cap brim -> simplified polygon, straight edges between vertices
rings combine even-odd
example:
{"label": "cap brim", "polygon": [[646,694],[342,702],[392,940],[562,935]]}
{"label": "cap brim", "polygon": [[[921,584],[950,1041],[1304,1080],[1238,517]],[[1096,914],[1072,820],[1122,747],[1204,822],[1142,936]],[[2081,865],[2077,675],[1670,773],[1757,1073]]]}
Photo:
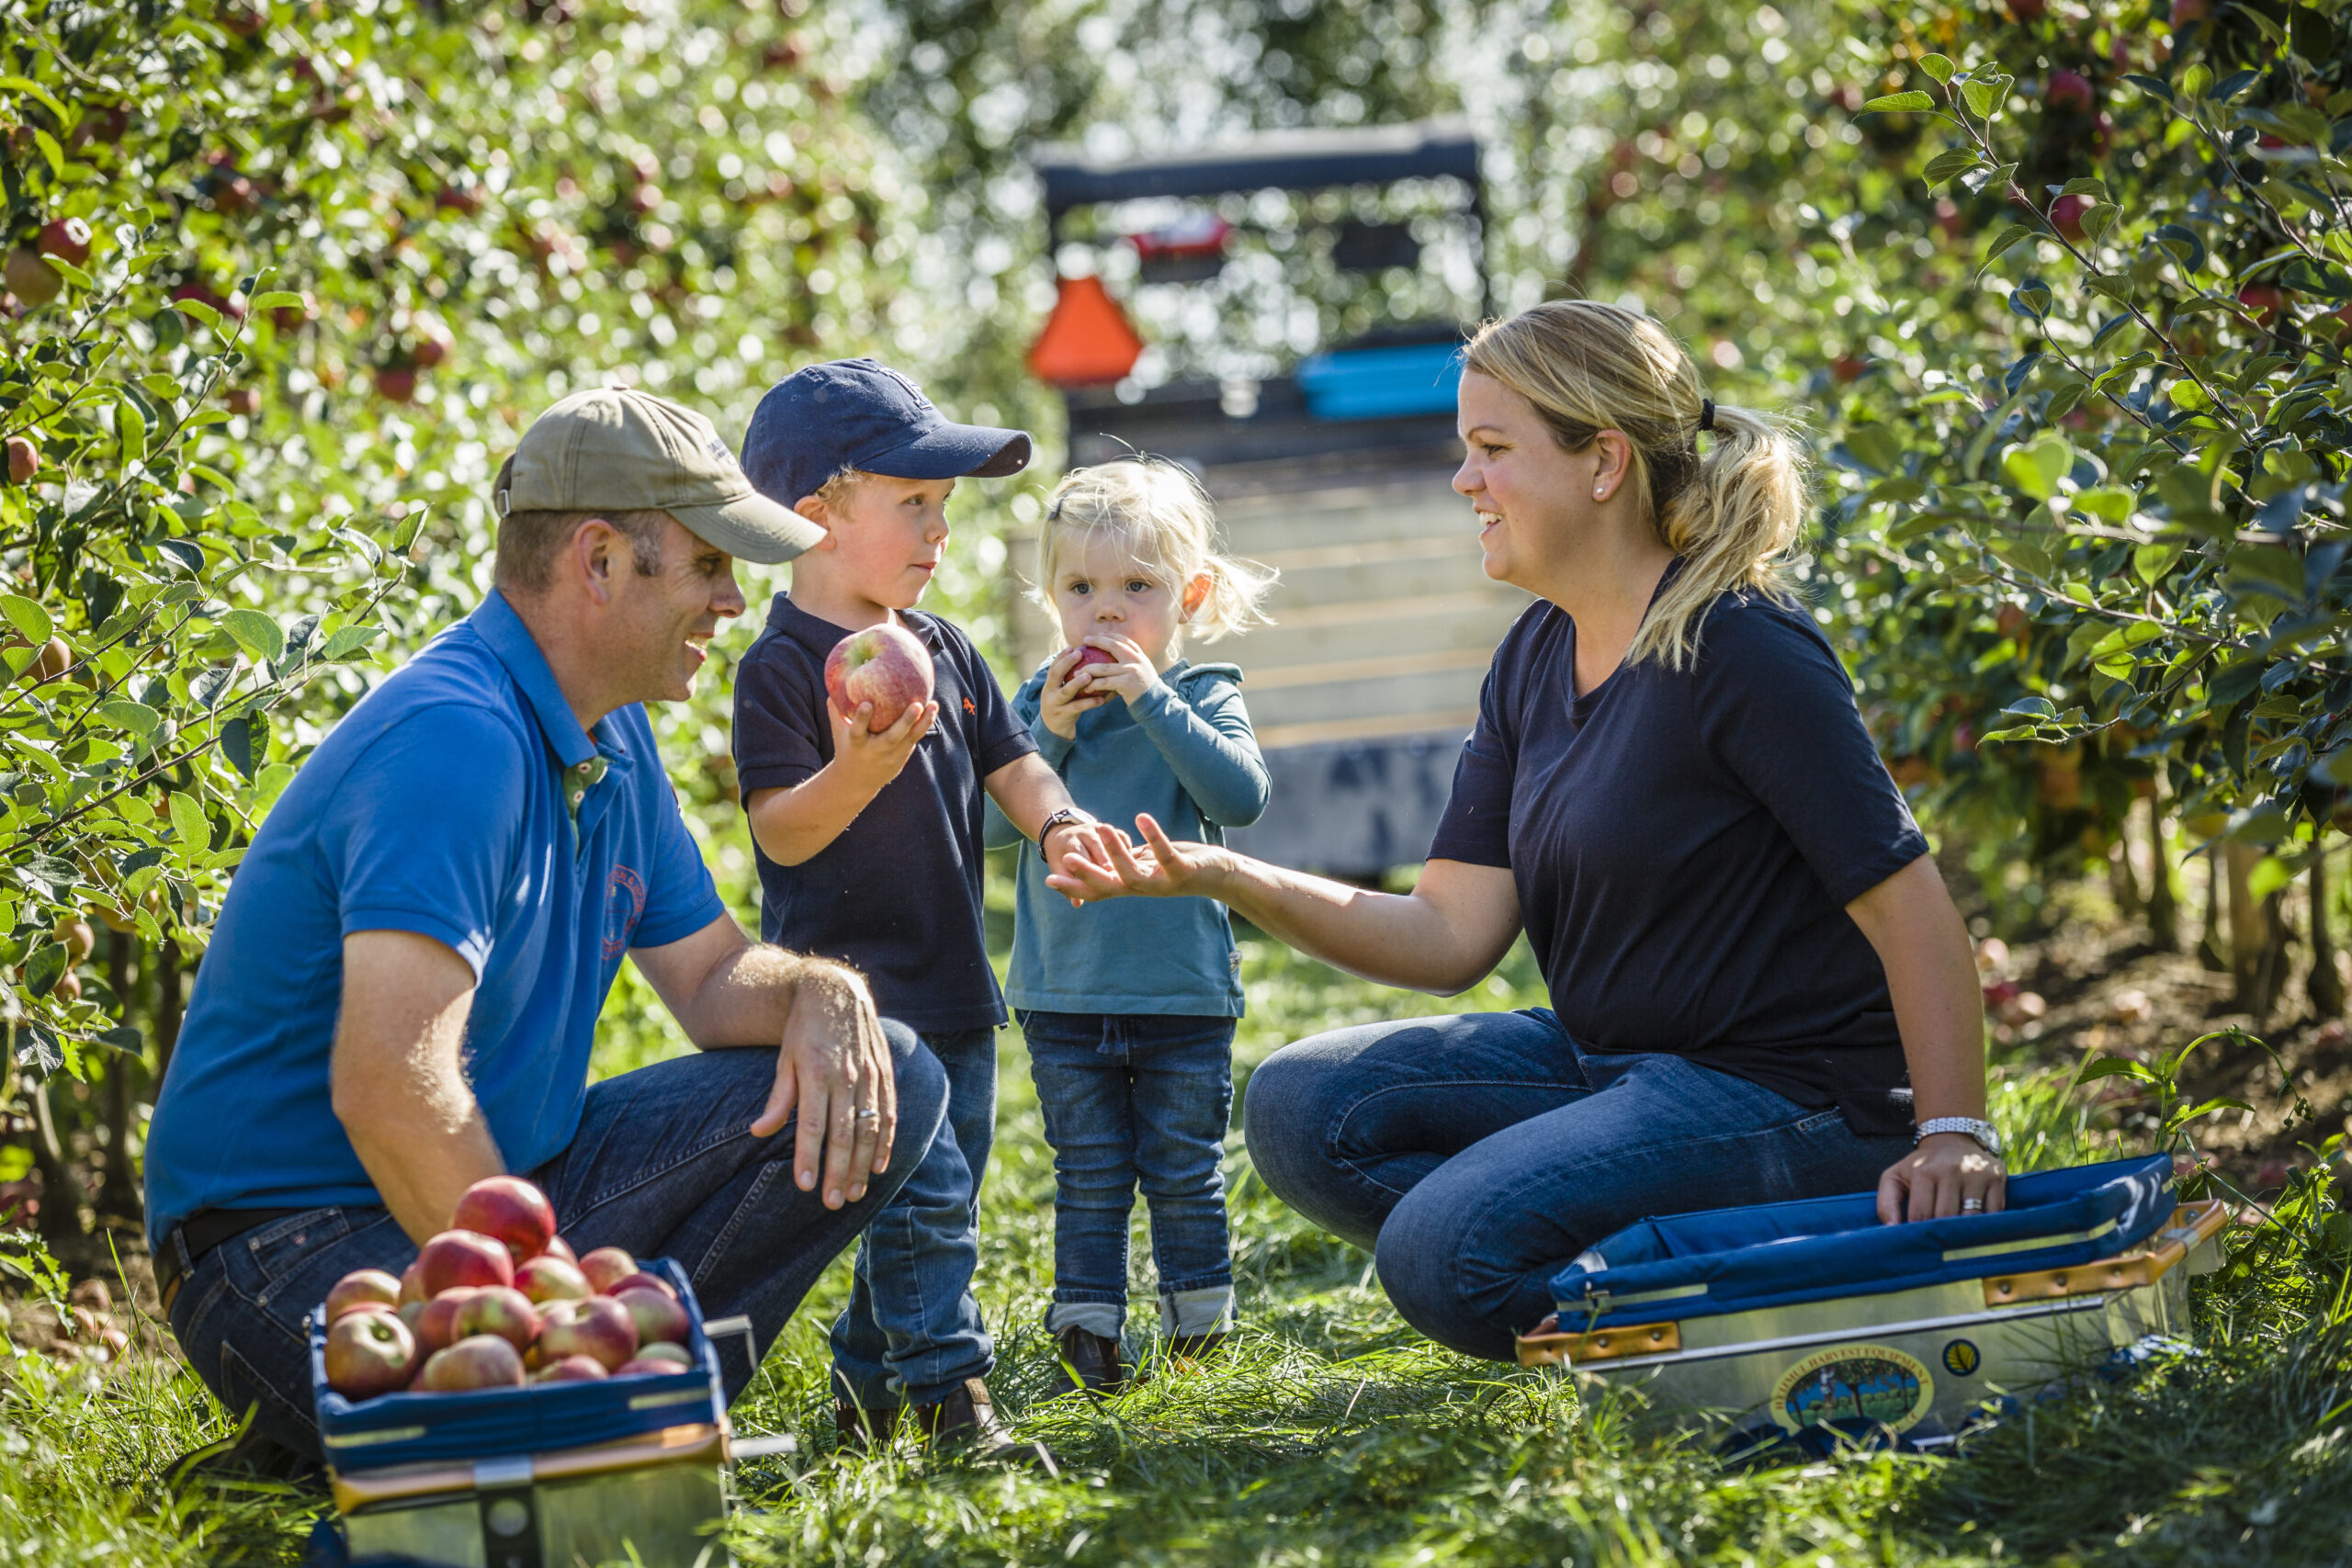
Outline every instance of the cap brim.
{"label": "cap brim", "polygon": [[741,559],[760,565],[786,562],[816,546],[826,532],[813,522],[757,491],[748,491],[741,497],[713,505],[667,507],[676,521],[698,537]]}
{"label": "cap brim", "polygon": [[898,478],[933,479],[963,477],[1005,477],[1025,468],[1032,455],[1032,441],[1026,432],[1012,429],[944,423],[914,439],[854,462],[857,468]]}

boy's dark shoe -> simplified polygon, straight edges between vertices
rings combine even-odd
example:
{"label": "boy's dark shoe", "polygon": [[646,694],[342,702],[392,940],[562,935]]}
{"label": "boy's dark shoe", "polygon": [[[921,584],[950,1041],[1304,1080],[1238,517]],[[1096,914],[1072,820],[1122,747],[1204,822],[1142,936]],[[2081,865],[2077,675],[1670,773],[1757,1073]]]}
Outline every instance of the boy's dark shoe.
{"label": "boy's dark shoe", "polygon": [[1096,1396],[1123,1393],[1129,1384],[1129,1369],[1122,1362],[1120,1340],[1075,1327],[1057,1331],[1055,1337],[1060,1356],[1048,1393],[1053,1397],[1082,1389]]}
{"label": "boy's dark shoe", "polygon": [[912,1415],[926,1448],[937,1453],[964,1449],[974,1458],[988,1462],[1023,1465],[1043,1470],[1048,1476],[1058,1477],[1060,1471],[1053,1454],[1041,1443],[1018,1441],[995,1415],[989,1391],[982,1380],[969,1377],[941,1401],[913,1406]]}
{"label": "boy's dark shoe", "polygon": [[839,1448],[872,1451],[888,1448],[895,1439],[902,1408],[896,1404],[884,1407],[863,1406],[835,1388],[834,1415]]}
{"label": "boy's dark shoe", "polygon": [[1168,1355],[1177,1368],[1189,1370],[1218,1350],[1230,1336],[1228,1332],[1214,1332],[1205,1334],[1170,1337],[1168,1346]]}

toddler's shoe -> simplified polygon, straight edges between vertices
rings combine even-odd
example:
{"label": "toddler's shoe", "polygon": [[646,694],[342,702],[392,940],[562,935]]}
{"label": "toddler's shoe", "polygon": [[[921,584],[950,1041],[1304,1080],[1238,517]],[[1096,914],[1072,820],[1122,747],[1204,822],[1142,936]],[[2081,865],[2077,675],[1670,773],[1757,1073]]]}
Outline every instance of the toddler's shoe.
{"label": "toddler's shoe", "polygon": [[938,1453],[964,1449],[975,1459],[987,1462],[1021,1465],[1040,1469],[1048,1476],[1058,1477],[1060,1471],[1054,1456],[1045,1444],[1017,1440],[994,1413],[990,1393],[980,1378],[967,1378],[944,1399],[912,1407],[912,1416],[926,1449]]}
{"label": "toddler's shoe", "polygon": [[1047,1393],[1054,1397],[1084,1388],[1091,1395],[1107,1395],[1125,1391],[1130,1372],[1122,1360],[1120,1340],[1072,1326],[1057,1331],[1055,1337],[1058,1348],[1058,1365]]}

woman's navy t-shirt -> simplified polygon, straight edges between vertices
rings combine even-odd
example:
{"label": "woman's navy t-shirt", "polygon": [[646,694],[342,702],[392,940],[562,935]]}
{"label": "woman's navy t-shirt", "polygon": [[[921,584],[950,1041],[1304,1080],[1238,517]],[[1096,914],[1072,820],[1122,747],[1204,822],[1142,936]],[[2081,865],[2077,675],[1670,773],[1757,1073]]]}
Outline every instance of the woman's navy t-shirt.
{"label": "woman's navy t-shirt", "polygon": [[1859,1134],[1908,1132],[1911,1093],[1883,966],[1844,906],[1927,852],[1927,843],[1861,724],[1848,675],[1823,634],[1803,611],[1756,594],[1725,594],[1707,613],[1695,661],[1679,673],[1654,660],[1622,667],[1581,698],[1574,693],[1575,625],[1557,606],[1541,602],[1520,617],[1497,651],[1430,857],[1511,869],[1526,929],[1562,1026],[1578,1042],[1599,1051],[1674,1054],[1763,1086],[1804,1107],[1837,1106]]}
{"label": "woman's navy t-shirt", "polygon": [[[982,913],[984,779],[998,769],[1036,750],[1028,729],[1014,715],[986,662],[965,633],[939,616],[908,609],[900,617],[930,651],[940,713],[901,771],[826,848],[798,865],[786,868],[754,847],[762,890],[762,938],[797,952],[845,961],[867,976],[879,1011],[922,1033],[947,1033],[1001,1025],[1008,1016],[987,952]],[[733,744],[740,793],[797,786],[831,761],[834,750],[822,669],[833,647],[851,632],[806,612],[779,592],[766,624],[737,671]]]}

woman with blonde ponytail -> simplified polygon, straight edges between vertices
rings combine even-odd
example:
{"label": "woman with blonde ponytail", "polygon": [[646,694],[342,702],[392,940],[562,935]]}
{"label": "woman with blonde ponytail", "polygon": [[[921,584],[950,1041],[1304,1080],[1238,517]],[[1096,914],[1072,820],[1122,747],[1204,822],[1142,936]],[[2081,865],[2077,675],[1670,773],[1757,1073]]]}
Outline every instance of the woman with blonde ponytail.
{"label": "woman with blonde ponytail", "polygon": [[1458,408],[1465,457],[1453,486],[1471,502],[1486,573],[1539,596],[1498,649],[1425,869],[1410,895],[1381,895],[1264,864],[1216,845],[1175,842],[1144,817],[1141,847],[1099,828],[1114,875],[1069,855],[1049,885],[1073,897],[1204,894],[1306,953],[1384,983],[1452,995],[1485,977],[1524,930],[1544,975],[1552,1008],[1351,1027],[1285,1046],[1251,1076],[1244,1119],[1257,1172],[1306,1216],[1374,1252],[1383,1283],[1407,1320],[1452,1348],[1500,1359],[1551,1312],[1550,1279],[1588,1247],[1647,1215],[1826,1195],[1875,1186],[1886,1223],[2001,1208],[2005,1177],[1985,1107],[1981,999],[1968,939],[1914,820],[1862,728],[1847,673],[1786,577],[1806,513],[1803,450],[1775,418],[1714,403],[1683,347],[1654,320],[1614,305],[1557,300],[1485,327],[1466,347]]}

